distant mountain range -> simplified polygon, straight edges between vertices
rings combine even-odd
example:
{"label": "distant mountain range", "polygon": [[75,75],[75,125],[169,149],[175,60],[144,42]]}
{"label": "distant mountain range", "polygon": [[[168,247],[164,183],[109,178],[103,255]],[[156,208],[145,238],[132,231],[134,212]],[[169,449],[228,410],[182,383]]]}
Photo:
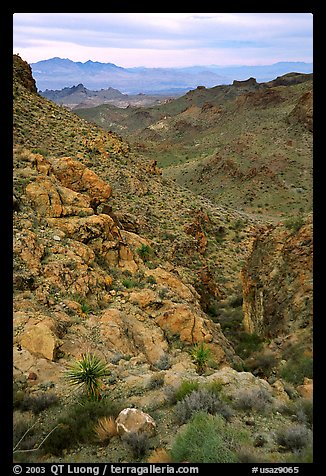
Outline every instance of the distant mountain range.
{"label": "distant mountain range", "polygon": [[270,65],[248,66],[220,66],[216,65],[204,66],[196,66],[181,68],[148,68],[144,67],[124,68],[111,63],[94,62],[90,60],[83,63],[57,57],[50,59],[30,64],[39,92],[48,89],[57,90],[82,83],[86,88],[94,90],[114,88],[126,94],[136,94],[140,93],[151,94],[181,94],[200,85],[208,87],[224,84],[232,84],[233,80],[244,80],[251,76],[255,77],[258,82],[270,81],[278,76],[291,72],[309,73],[313,72],[313,64],[301,62],[280,62]]}
{"label": "distant mountain range", "polygon": [[60,90],[55,90],[47,89],[44,91],[40,91],[40,95],[60,105],[67,107],[68,109],[83,108],[89,108],[104,104],[109,104],[123,108],[130,106],[139,107],[146,107],[154,105],[158,105],[178,96],[177,94],[167,95],[148,95],[141,93],[134,95],[129,95],[121,93],[119,90],[109,87],[108,89],[102,89],[98,91],[90,90],[80,83],[76,86],[66,87]]}

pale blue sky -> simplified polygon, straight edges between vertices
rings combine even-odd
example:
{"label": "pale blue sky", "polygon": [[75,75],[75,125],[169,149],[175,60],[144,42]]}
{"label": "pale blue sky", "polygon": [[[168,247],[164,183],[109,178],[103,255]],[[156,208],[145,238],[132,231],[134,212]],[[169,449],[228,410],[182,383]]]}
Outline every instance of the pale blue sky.
{"label": "pale blue sky", "polygon": [[270,64],[281,61],[313,62],[313,15],[309,13],[15,13],[13,19],[13,51],[30,63],[54,57],[68,58],[74,61],[89,61],[111,62],[123,67],[143,66],[150,67],[177,67],[197,65],[255,65]]}

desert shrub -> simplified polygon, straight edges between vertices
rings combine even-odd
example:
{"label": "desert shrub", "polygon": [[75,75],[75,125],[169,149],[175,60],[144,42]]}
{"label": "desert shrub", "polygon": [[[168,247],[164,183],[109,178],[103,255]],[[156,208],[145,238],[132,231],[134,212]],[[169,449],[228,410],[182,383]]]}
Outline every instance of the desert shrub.
{"label": "desert shrub", "polygon": [[302,423],[306,424],[311,427],[312,427],[313,423],[313,401],[308,399],[302,398],[303,399],[299,399],[293,404],[295,412],[297,416],[299,422]]}
{"label": "desert shrub", "polygon": [[227,332],[231,337],[231,334],[233,338],[241,332],[238,331],[243,331],[243,323],[242,325],[243,317],[243,313],[242,306],[235,306],[232,301],[229,303],[220,303],[214,300],[213,302],[215,309],[213,316],[211,313],[212,320],[221,324],[223,332]]}
{"label": "desert shrub", "polygon": [[300,356],[296,356],[296,358],[291,358],[280,368],[279,373],[280,377],[285,380],[295,385],[299,385],[303,384],[304,378],[313,378],[313,357],[302,354]]}
{"label": "desert shrub", "polygon": [[182,424],[188,421],[193,415],[193,414],[201,411],[212,414],[221,414],[225,419],[229,419],[232,415],[232,410],[225,402],[221,400],[217,394],[204,388],[202,389],[196,390],[177,403],[175,409],[175,415],[178,421]]}
{"label": "desert shrub", "polygon": [[276,440],[278,444],[288,450],[299,450],[307,446],[311,443],[311,431],[305,425],[301,424],[291,424],[293,425],[283,427],[278,430],[276,434]]}
{"label": "desert shrub", "polygon": [[108,417],[107,416],[99,418],[94,428],[95,435],[97,440],[103,443],[104,442],[108,442],[112,437],[117,435],[117,429],[115,419],[114,417],[110,416]]}
{"label": "desert shrub", "polygon": [[235,345],[235,350],[237,354],[243,359],[248,358],[252,353],[260,351],[262,348],[263,342],[263,338],[255,333],[251,334],[245,333],[247,332],[242,332],[238,337],[237,341]]}
{"label": "desert shrub", "polygon": [[234,427],[226,422],[219,414],[214,416],[203,412],[197,412],[183,430],[179,433],[174,441],[170,452],[173,462],[181,462],[185,461],[193,463],[233,463],[238,462],[237,450],[248,441],[249,437],[247,432],[237,427]]}
{"label": "desert shrub", "polygon": [[244,446],[246,447],[240,447],[240,448],[236,453],[238,458],[238,462],[241,463],[258,463],[256,464],[262,463],[266,463],[266,457],[262,459],[262,456],[257,454],[256,450],[254,448],[248,447]]}
{"label": "desert shrub", "polygon": [[195,390],[199,390],[199,383],[194,381],[189,380],[186,380],[182,381],[179,387],[175,388],[171,386],[167,387],[166,386],[165,393],[169,402],[173,404],[184,399],[184,398]]}
{"label": "desert shrub", "polygon": [[38,395],[33,395],[25,394],[23,398],[20,403],[19,408],[24,411],[31,410],[34,414],[38,414],[47,408],[57,403],[59,399],[58,396],[53,393],[43,393]]}
{"label": "desert shrub", "polygon": [[299,216],[296,216],[288,218],[284,223],[285,227],[289,230],[293,232],[297,232],[303,226],[305,222],[303,216]]}
{"label": "desert shrub", "polygon": [[167,463],[171,463],[171,457],[167,451],[163,448],[158,448],[154,450],[148,458],[147,461],[147,463],[161,463],[165,464]]}
{"label": "desert shrub", "polygon": [[43,451],[57,456],[61,455],[64,450],[73,447],[79,443],[89,442],[94,436],[94,426],[100,417],[111,416],[116,417],[123,408],[123,405],[117,402],[113,402],[105,398],[100,401],[90,400],[86,399],[69,407],[64,415],[60,416],[57,422],[58,428],[48,437],[43,446]]}
{"label": "desert shrub", "polygon": [[146,262],[153,254],[153,251],[150,246],[143,244],[136,250],[142,260]]}
{"label": "desert shrub", "polygon": [[218,304],[214,299],[214,301],[210,301],[210,302],[207,307],[207,311],[206,311],[209,316],[212,317],[215,323],[214,318],[218,317],[219,313],[219,309]]}
{"label": "desert shrub", "polygon": [[233,308],[241,307],[243,303],[243,296],[241,295],[235,295],[230,298],[229,305]]}
{"label": "desert shrub", "polygon": [[220,395],[220,393],[222,390],[224,385],[222,380],[218,379],[217,379],[210,382],[206,383],[204,388],[213,393],[213,394]]}
{"label": "desert shrub", "polygon": [[168,354],[166,353],[164,353],[159,360],[155,363],[155,367],[160,370],[166,370],[170,368],[171,366],[170,358]]}
{"label": "desert shrub", "polygon": [[270,376],[272,369],[276,367],[278,360],[276,356],[273,352],[269,351],[263,351],[255,354],[250,358],[245,361],[245,367],[255,375],[262,376],[266,376],[266,377]]}
{"label": "desert shrub", "polygon": [[280,406],[278,409],[281,413],[285,415],[294,417],[299,423],[305,424],[309,427],[313,427],[313,401],[308,399],[300,398],[295,401],[291,401]]}
{"label": "desert shrub", "polygon": [[243,229],[245,225],[245,222],[243,220],[239,219],[235,220],[234,220],[231,225],[231,228],[236,231],[239,231]]}
{"label": "desert shrub", "polygon": [[147,282],[150,284],[157,284],[157,282],[155,278],[156,277],[154,277],[151,275],[147,277]]}
{"label": "desert shrub", "polygon": [[122,282],[123,286],[128,289],[133,288],[139,286],[139,282],[134,279],[133,279],[125,278],[127,279],[123,279]]}
{"label": "desert shrub", "polygon": [[19,448],[26,449],[22,447],[22,443],[26,444],[27,436],[28,434],[28,439],[33,436],[34,436],[35,430],[33,427],[34,421],[34,417],[31,413],[27,412],[22,413],[16,410],[13,415],[13,447],[15,447],[25,434],[28,430],[28,432],[25,439],[20,443]]}
{"label": "desert shrub", "polygon": [[160,387],[163,386],[164,382],[164,374],[159,373],[157,374],[152,375],[148,384],[147,387],[150,390],[152,390]]}
{"label": "desert shrub", "polygon": [[299,450],[295,450],[292,455],[288,456],[287,458],[287,462],[290,463],[313,463],[313,448],[311,444],[308,445],[308,446]]}
{"label": "desert shrub", "polygon": [[137,458],[144,456],[148,450],[150,445],[149,438],[149,437],[146,433],[142,432],[129,432],[131,433],[126,433],[122,438],[131,451],[134,457]]}
{"label": "desert shrub", "polygon": [[263,388],[255,388],[253,389],[246,389],[240,390],[237,394],[235,398],[234,404],[236,408],[247,411],[251,411],[264,412],[270,404],[272,400],[272,398],[268,391]]}

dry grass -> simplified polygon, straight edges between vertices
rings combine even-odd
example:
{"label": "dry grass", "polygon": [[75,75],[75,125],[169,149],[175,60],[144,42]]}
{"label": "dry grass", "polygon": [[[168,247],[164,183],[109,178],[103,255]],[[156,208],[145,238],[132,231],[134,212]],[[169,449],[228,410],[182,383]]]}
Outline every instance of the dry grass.
{"label": "dry grass", "polygon": [[116,423],[114,417],[110,416],[111,417],[103,417],[98,420],[96,426],[95,424],[94,430],[96,437],[98,441],[103,442],[109,441],[112,437],[117,435],[117,430]]}
{"label": "dry grass", "polygon": [[163,448],[156,448],[151,454],[147,460],[148,463],[170,463],[173,461],[172,460],[168,452]]}

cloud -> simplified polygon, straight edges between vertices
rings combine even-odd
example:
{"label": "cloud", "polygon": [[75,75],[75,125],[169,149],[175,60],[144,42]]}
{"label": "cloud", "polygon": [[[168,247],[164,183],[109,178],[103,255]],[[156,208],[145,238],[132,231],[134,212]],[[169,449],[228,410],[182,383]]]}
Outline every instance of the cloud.
{"label": "cloud", "polygon": [[66,57],[76,61],[85,61],[89,59],[100,61],[110,61],[122,66],[178,66],[213,63],[224,64],[234,64],[236,60],[243,64],[251,64],[256,60],[260,65],[265,51],[266,63],[271,58],[283,58],[287,60],[312,61],[312,15],[307,13],[79,13],[15,13],[14,17],[13,42],[15,52],[19,52],[24,59],[33,62],[55,56]]}

